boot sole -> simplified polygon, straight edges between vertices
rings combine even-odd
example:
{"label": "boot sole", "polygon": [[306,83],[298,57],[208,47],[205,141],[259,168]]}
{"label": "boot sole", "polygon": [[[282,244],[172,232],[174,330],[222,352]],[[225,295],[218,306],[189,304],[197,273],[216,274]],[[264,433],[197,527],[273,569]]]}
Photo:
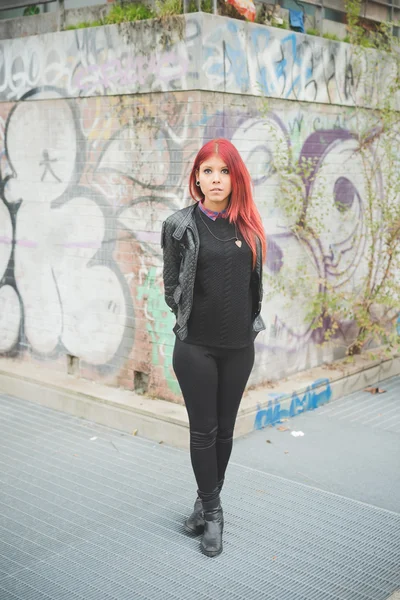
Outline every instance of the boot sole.
{"label": "boot sole", "polygon": [[184,528],[186,532],[192,535],[198,536],[204,533],[204,525],[200,525],[194,528],[192,528],[186,524],[186,521],[184,524]]}
{"label": "boot sole", "polygon": [[222,553],[223,549],[222,546],[220,550],[212,552],[210,551],[206,551],[201,545],[201,550],[203,554],[209,557],[214,557],[218,556]]}

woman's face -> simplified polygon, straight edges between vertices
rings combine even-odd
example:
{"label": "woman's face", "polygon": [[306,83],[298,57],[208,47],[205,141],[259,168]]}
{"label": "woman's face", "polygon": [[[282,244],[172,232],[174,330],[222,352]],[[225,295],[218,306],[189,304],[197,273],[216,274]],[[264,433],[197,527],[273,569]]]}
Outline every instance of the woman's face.
{"label": "woman's face", "polygon": [[232,190],[230,173],[228,168],[222,159],[217,155],[213,155],[201,163],[199,171],[196,172],[197,179],[200,183],[200,188],[205,197],[204,206],[212,210],[219,211],[224,210],[228,204],[230,195]]}

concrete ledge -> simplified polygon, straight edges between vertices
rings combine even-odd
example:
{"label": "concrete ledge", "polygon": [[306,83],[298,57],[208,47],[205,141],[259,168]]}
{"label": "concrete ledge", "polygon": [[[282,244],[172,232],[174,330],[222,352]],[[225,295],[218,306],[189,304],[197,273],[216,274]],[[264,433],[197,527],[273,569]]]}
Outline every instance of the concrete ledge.
{"label": "concrete ledge", "polygon": [[124,390],[107,386],[55,372],[36,366],[7,359],[0,359],[0,391],[45,406],[124,431],[132,433],[136,430],[138,435],[160,442],[164,442],[179,447],[188,447],[189,439],[187,414],[184,406],[161,400],[153,399]]}
{"label": "concrete ledge", "polygon": [[[132,433],[137,430],[137,434],[146,438],[180,447],[187,448],[189,444],[188,421],[185,406],[146,397],[124,390],[110,387],[49,370],[42,367],[2,358],[0,362],[0,391],[4,393],[124,431]],[[286,379],[245,393],[238,416],[235,433],[236,438],[257,429],[276,424],[284,418],[290,418],[371,385],[376,385],[382,380],[400,374],[400,357],[386,359],[382,351],[377,351],[378,359],[372,361],[363,356],[356,357],[354,364],[347,365],[342,361],[308,370]]]}
{"label": "concrete ledge", "polygon": [[349,364],[342,360],[301,372],[282,381],[272,384],[267,388],[263,387],[248,392],[243,399],[238,416],[235,433],[237,437],[244,435],[253,429],[260,429],[280,422],[285,418],[292,418],[309,410],[313,410],[327,403],[338,399],[367,387],[377,385],[381,381],[400,374],[400,355],[389,359],[385,356],[384,349],[379,349],[375,351],[377,358],[373,361],[364,356],[355,357],[354,362]]}

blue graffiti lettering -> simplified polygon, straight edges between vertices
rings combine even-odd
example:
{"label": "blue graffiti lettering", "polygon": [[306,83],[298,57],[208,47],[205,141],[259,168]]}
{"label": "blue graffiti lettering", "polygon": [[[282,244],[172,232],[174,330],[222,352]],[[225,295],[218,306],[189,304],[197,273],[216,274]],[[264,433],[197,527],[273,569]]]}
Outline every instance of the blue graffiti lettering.
{"label": "blue graffiti lettering", "polygon": [[259,408],[255,418],[254,429],[261,429],[269,425],[274,425],[280,422],[285,418],[292,417],[309,410],[313,410],[326,403],[332,398],[332,392],[329,379],[316,379],[305,391],[301,397],[296,391],[293,391],[289,409],[281,407],[281,401],[287,397],[283,394],[271,394],[266,408]]}

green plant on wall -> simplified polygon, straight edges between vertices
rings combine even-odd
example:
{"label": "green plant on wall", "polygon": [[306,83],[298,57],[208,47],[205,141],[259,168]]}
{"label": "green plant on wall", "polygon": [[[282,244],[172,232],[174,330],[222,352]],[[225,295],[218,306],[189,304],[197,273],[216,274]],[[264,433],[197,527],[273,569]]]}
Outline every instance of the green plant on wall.
{"label": "green plant on wall", "polygon": [[287,20],[283,20],[282,23],[280,23],[272,21],[271,26],[286,30],[290,29],[289,23]]}
{"label": "green plant on wall", "polygon": [[[183,14],[183,0],[156,0],[155,4],[157,16],[162,17]],[[213,0],[200,0],[200,12],[213,13]],[[198,7],[199,3],[198,0],[190,0],[188,4],[187,12],[190,13],[194,12],[198,12]]]}
{"label": "green plant on wall", "polygon": [[37,15],[40,13],[40,9],[39,6],[35,5],[31,5],[33,6],[26,7],[23,12],[23,16],[26,16]]}
{"label": "green plant on wall", "polygon": [[183,13],[183,0],[155,0],[155,8],[157,16],[161,18],[181,14]]}
{"label": "green plant on wall", "polygon": [[[209,13],[213,13],[213,1],[211,0],[201,0],[200,3],[200,10],[203,12]],[[198,0],[190,0],[188,7],[188,12],[190,13],[199,11],[198,10]]]}
{"label": "green plant on wall", "polygon": [[339,37],[335,34],[331,33],[324,33],[322,36],[323,38],[328,39],[334,41],[340,41]]}
{"label": "green plant on wall", "polygon": [[376,26],[376,30],[368,31],[363,27],[361,19],[361,8],[362,4],[361,0],[345,0],[345,5],[347,25],[350,34],[344,39],[352,44],[367,48],[374,48],[391,53],[393,40],[392,29],[392,24],[383,22]]}
{"label": "green plant on wall", "polygon": [[119,24],[117,23],[149,19],[154,17],[153,11],[145,4],[128,3],[123,5],[117,4],[113,6],[110,12],[104,20],[104,24]]}
{"label": "green plant on wall", "polygon": [[[155,10],[153,10],[143,3],[135,3],[115,4],[111,9],[108,15],[102,20],[98,20],[90,22],[85,21],[74,25],[67,26],[65,30],[71,30],[104,25],[117,24],[155,18],[159,18],[172,17],[183,13],[183,0],[155,0]],[[201,0],[201,12],[213,13],[213,7],[212,0]],[[188,7],[188,12],[198,12],[197,0],[191,0]]]}
{"label": "green plant on wall", "polygon": [[[277,177],[279,190],[276,201],[292,234],[298,241],[301,252],[280,274],[269,275],[268,288],[271,296],[278,293],[287,298],[290,304],[302,304],[306,309],[306,319],[323,344],[332,343],[341,345],[349,358],[383,343],[389,353],[400,352],[400,339],[397,325],[400,308],[400,64],[399,55],[393,50],[389,24],[381,24],[373,40],[374,46],[381,49],[372,56],[363,41],[363,36],[369,36],[359,23],[360,1],[350,0],[348,18],[350,42],[356,42],[352,47],[351,63],[355,85],[352,90],[353,107],[349,108],[349,134],[347,138],[348,161],[356,166],[357,186],[342,176],[340,185],[347,189],[344,204],[337,200],[339,195],[327,185],[337,184],[335,165],[318,172],[313,158],[303,158],[297,164],[284,145],[277,142],[273,160],[273,170]],[[332,256],[324,256],[325,269],[318,270],[310,249],[335,227],[331,214],[336,214],[341,226],[348,234],[346,249],[359,249],[357,266],[346,280],[342,275],[339,261],[346,261],[346,253],[338,249],[332,249]],[[304,191],[307,181],[309,203],[306,208]],[[359,214],[350,210],[348,206],[360,206]],[[371,79],[371,63],[378,80]],[[319,291],[310,294],[316,282]],[[377,83],[384,81],[385,87]]]}
{"label": "green plant on wall", "polygon": [[145,4],[141,3],[119,4],[120,3],[113,5],[107,16],[102,20],[98,20],[90,22],[82,22],[75,25],[66,26],[66,30],[80,29],[90,27],[95,27],[104,25],[117,24],[149,19],[156,17],[153,11]]}
{"label": "green plant on wall", "polygon": [[75,25],[70,25],[66,27],[66,30],[85,29],[84,28],[99,26],[105,24],[101,21],[94,21],[92,22],[82,22]]}

